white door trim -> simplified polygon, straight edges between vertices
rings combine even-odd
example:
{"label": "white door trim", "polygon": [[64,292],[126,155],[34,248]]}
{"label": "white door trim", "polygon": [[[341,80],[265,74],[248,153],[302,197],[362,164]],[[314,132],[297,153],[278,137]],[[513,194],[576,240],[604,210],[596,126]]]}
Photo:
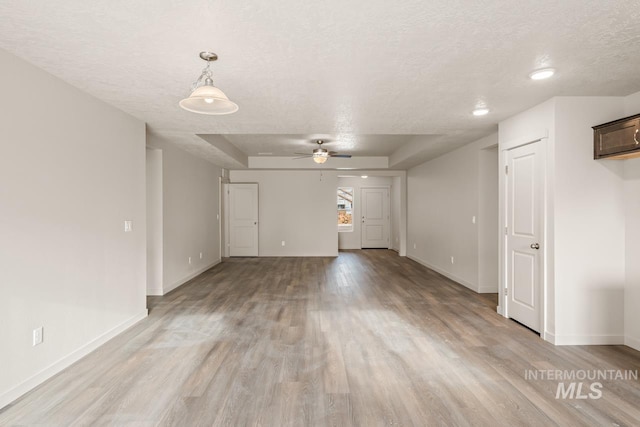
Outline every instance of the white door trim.
{"label": "white door trim", "polygon": [[549,200],[548,175],[548,136],[527,140],[522,139],[501,147],[499,161],[499,225],[499,304],[496,311],[505,317],[509,318],[508,301],[505,291],[507,284],[507,241],[505,231],[507,224],[507,180],[506,169],[509,150],[534,143],[539,143],[542,161],[542,174],[543,185],[541,225],[542,232],[540,238],[540,305],[540,336],[547,341],[553,341],[553,335],[547,331],[548,319],[548,301],[549,271],[548,271],[550,251],[548,251]]}

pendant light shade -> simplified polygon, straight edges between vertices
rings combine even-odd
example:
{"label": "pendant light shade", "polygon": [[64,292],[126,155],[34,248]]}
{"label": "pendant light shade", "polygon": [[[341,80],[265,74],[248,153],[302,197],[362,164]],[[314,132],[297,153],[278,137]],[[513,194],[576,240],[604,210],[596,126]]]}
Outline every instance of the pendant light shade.
{"label": "pendant light shade", "polygon": [[181,100],[179,104],[185,110],[200,114],[219,115],[230,114],[235,112],[239,109],[238,105],[228,99],[228,98],[220,89],[213,86],[204,85],[195,89],[188,98]]}
{"label": "pendant light shade", "polygon": [[193,85],[190,96],[180,101],[179,106],[185,110],[199,114],[214,115],[222,115],[234,113],[239,109],[238,105],[228,99],[224,92],[213,85],[212,76],[210,69],[210,63],[218,58],[215,53],[207,52],[200,52],[200,58],[207,61],[207,65],[196,82]]}

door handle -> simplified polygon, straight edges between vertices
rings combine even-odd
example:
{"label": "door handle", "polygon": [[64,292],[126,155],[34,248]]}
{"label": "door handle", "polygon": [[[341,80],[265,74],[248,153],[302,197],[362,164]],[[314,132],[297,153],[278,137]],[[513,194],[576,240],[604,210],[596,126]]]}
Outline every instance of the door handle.
{"label": "door handle", "polygon": [[530,246],[531,250],[532,249],[538,250],[540,247],[538,243],[532,243]]}

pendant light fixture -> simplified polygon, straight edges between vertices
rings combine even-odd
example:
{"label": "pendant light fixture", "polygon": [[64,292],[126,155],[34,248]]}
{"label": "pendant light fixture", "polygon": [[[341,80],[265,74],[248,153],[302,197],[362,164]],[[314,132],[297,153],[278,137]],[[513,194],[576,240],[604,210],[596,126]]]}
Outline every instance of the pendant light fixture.
{"label": "pendant light fixture", "polygon": [[210,68],[211,62],[218,59],[217,54],[210,52],[201,52],[199,57],[208,63],[197,80],[193,83],[191,95],[179,102],[180,107],[188,111],[200,114],[215,115],[222,115],[234,113],[239,109],[238,105],[228,99],[228,97],[218,88],[213,85],[212,74]]}

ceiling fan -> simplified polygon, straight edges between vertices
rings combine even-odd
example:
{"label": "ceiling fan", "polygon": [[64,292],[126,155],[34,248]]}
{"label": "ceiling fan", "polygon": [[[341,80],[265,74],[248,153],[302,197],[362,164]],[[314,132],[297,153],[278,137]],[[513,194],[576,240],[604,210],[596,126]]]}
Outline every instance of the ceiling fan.
{"label": "ceiling fan", "polygon": [[318,139],[314,141],[319,147],[313,150],[312,154],[294,153],[301,156],[293,159],[299,159],[312,157],[315,163],[321,164],[326,162],[329,157],[344,158],[351,158],[352,156],[348,154],[340,154],[333,151],[329,151],[322,146],[326,141]]}

